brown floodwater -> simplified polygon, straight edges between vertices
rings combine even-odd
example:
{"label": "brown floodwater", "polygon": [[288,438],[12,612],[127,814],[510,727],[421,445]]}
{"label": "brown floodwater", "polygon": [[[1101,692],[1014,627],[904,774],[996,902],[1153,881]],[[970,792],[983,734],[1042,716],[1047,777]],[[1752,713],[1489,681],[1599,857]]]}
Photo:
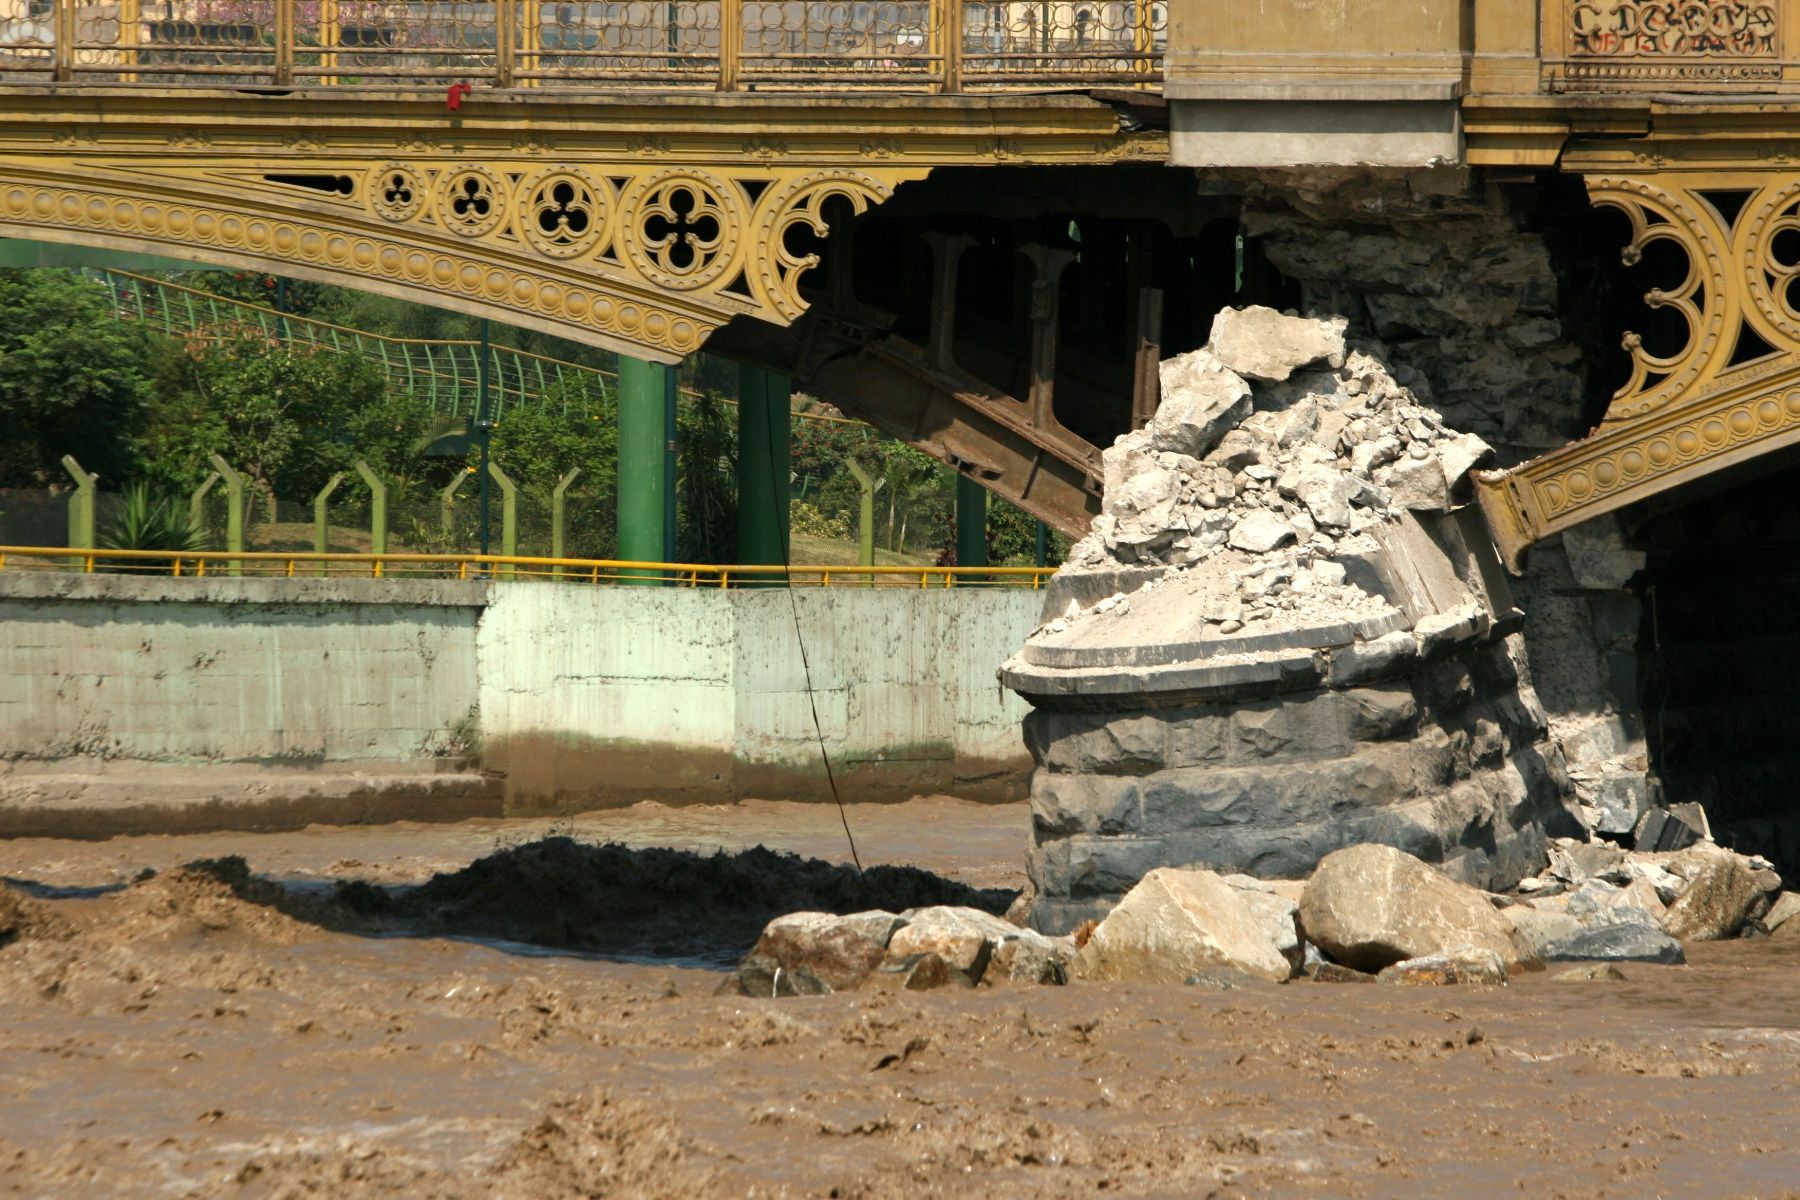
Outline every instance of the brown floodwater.
{"label": "brown floodwater", "polygon": [[[732,853],[757,844],[838,862],[848,858],[833,808],[758,803],[714,809],[638,808],[576,820],[0,844],[0,1170],[0,1194],[27,1196],[463,1197],[694,1196],[1267,1196],[1800,1197],[1800,937],[1697,947],[1687,968],[1624,967],[1625,982],[1560,982],[1543,972],[1496,989],[1295,983],[1226,989],[1118,984],[917,994],[881,991],[775,1001],[716,994],[722,971],[600,957],[493,936],[493,898],[543,910],[599,899],[638,914],[658,899],[644,864],[692,888],[698,871],[756,866],[730,878],[857,899],[838,873]],[[1026,812],[937,799],[849,811],[866,863],[908,863],[975,890],[1017,887]],[[617,857],[521,857],[542,837],[729,852],[717,860],[633,859],[639,904],[547,879],[543,896],[449,884],[428,877],[480,882],[495,861],[620,865]],[[241,855],[256,878],[178,864]],[[895,874],[882,887],[927,886]],[[549,929],[538,912],[519,931]]]}

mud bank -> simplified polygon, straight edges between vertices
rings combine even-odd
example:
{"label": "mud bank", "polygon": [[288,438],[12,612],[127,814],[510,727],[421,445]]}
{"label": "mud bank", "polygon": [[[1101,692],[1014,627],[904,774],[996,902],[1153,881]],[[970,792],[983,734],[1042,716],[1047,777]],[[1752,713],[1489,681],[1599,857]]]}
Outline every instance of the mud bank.
{"label": "mud bank", "polygon": [[[721,973],[428,937],[365,937],[324,928],[303,907],[329,902],[329,887],[283,888],[219,864],[118,886],[121,847],[76,845],[58,860],[59,888],[9,904],[0,946],[0,1192],[23,1195],[330,1196],[1093,1196],[1458,1196],[1502,1191],[1577,1197],[1668,1195],[1792,1197],[1800,1165],[1800,1019],[1791,1002],[1800,938],[1699,945],[1688,968],[1624,966],[1625,982],[1559,983],[1543,972],[1498,988],[1431,989],[1253,984],[1222,991],[1138,983],[911,994],[855,993],[769,1002],[714,995]],[[320,881],[367,884],[362,866],[321,866]]]}

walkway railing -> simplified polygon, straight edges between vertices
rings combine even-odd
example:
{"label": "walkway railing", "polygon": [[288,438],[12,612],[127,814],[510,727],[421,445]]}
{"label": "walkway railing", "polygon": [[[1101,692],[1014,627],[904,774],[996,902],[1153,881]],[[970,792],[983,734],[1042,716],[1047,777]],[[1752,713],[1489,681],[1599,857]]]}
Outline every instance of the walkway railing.
{"label": "walkway railing", "polygon": [[[352,355],[379,367],[390,390],[426,397],[434,411],[454,417],[474,414],[478,403],[481,343],[475,340],[398,338],[342,326],[130,272],[109,269],[97,273],[109,287],[112,309],[120,319],[144,323],[168,336],[214,344],[247,334],[299,350]],[[567,416],[571,404],[595,403],[617,385],[617,372],[540,355],[507,346],[489,344],[490,415],[498,422],[514,407],[530,408],[555,401]],[[836,424],[861,425],[851,419],[797,410],[795,419]],[[682,400],[698,399],[700,393],[682,388]]]}
{"label": "walkway railing", "polygon": [[723,91],[853,89],[941,92],[999,88],[1160,82],[1168,0],[895,0],[848,4],[838,0],[580,0],[117,0],[5,0],[0,19],[0,80],[46,75],[56,80],[167,84],[184,80],[240,84],[366,86],[422,81],[501,86],[692,88]]}
{"label": "walkway railing", "polygon": [[795,587],[876,586],[926,588],[1013,587],[1039,589],[1055,570],[1047,567],[983,567],[795,565],[789,567],[753,565],[708,565],[610,560],[467,554],[393,554],[250,552],[186,552],[0,546],[0,574],[19,572],[97,573],[181,578],[234,577],[541,580],[591,584],[655,583],[694,588],[765,586],[784,580]]}

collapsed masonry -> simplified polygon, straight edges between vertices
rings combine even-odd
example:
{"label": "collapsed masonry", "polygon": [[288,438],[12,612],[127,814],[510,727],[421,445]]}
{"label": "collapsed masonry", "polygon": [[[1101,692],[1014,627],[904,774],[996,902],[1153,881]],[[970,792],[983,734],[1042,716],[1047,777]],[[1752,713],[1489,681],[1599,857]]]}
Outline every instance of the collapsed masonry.
{"label": "collapsed masonry", "polygon": [[1346,344],[1346,324],[1252,308],[1220,312],[1207,347],[1162,363],[1162,402],[1152,423],[1105,451],[1104,510],[1051,586],[1043,625],[1001,670],[1002,681],[1035,705],[1024,730],[1033,756],[1032,924],[1059,933],[1106,911],[1154,867],[1190,864],[1270,878],[1303,877],[1330,851],[1362,841],[1395,845],[1478,887],[1505,887],[1543,867],[1547,832],[1574,832],[1569,782],[1535,693],[1520,673],[1519,614],[1475,511],[1464,504],[1467,473],[1489,453],[1480,438],[1452,430],[1384,367],[1375,345]]}

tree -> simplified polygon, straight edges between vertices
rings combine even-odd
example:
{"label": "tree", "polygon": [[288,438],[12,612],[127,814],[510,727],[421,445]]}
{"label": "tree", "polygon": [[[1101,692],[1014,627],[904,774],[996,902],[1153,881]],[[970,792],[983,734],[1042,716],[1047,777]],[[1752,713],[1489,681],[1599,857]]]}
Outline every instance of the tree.
{"label": "tree", "polygon": [[151,340],[143,330],[109,319],[105,291],[73,273],[53,270],[0,271],[0,412],[6,413],[6,435],[0,439],[0,486],[39,486],[67,479],[59,460],[73,452],[85,468],[113,483],[138,472],[137,434],[151,399]]}

